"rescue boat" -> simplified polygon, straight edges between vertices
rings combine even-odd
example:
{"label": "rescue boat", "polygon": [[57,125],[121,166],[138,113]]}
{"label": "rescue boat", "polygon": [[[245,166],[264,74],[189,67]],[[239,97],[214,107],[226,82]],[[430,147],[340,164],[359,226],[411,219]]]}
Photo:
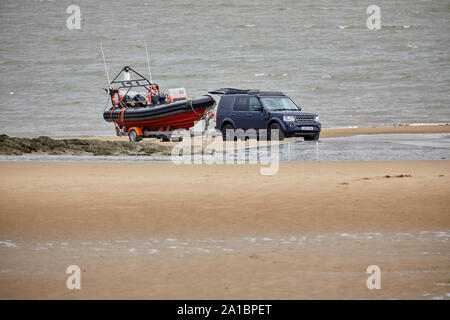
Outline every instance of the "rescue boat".
{"label": "rescue boat", "polygon": [[[215,104],[214,98],[209,95],[203,95],[192,99],[188,99],[184,88],[169,89],[168,94],[161,93],[158,85],[154,83],[131,68],[126,65],[110,83],[109,89],[105,89],[110,97],[110,101],[102,114],[105,121],[114,123],[117,135],[124,135],[128,134],[130,141],[140,141],[142,138],[161,135],[168,137],[167,133],[172,132],[177,129],[188,129],[194,125],[196,121],[209,116],[208,109],[213,108]],[[123,81],[118,79],[123,73]],[[130,78],[133,73],[133,79]]]}

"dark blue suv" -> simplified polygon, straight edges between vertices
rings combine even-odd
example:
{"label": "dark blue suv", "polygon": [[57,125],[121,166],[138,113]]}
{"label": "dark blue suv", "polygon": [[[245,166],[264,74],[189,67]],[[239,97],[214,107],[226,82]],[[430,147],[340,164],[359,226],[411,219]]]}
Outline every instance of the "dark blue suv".
{"label": "dark blue suv", "polygon": [[214,94],[220,94],[221,98],[217,110],[216,129],[221,131],[225,140],[227,130],[232,129],[236,130],[241,129],[245,130],[254,129],[257,131],[261,129],[267,129],[267,138],[271,141],[271,134],[272,130],[277,130],[280,141],[290,136],[304,137],[304,140],[318,140],[321,129],[321,124],[318,120],[318,114],[312,113],[302,112],[300,108],[287,96],[281,92],[273,92],[254,90],[245,90],[229,88],[223,88],[209,93]]}

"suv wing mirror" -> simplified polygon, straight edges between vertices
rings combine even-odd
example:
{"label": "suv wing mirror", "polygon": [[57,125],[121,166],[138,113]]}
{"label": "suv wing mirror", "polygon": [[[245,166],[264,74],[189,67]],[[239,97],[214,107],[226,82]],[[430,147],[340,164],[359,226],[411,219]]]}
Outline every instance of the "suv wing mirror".
{"label": "suv wing mirror", "polygon": [[253,111],[263,111],[263,108],[260,106],[254,106],[252,107]]}

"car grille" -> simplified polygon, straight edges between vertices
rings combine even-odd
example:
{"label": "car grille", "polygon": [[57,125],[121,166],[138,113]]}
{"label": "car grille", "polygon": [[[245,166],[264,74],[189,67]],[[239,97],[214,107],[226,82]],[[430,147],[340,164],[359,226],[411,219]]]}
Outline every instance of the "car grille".
{"label": "car grille", "polygon": [[297,116],[295,117],[297,122],[309,122],[314,121],[314,116],[308,115],[300,115],[302,116]]}

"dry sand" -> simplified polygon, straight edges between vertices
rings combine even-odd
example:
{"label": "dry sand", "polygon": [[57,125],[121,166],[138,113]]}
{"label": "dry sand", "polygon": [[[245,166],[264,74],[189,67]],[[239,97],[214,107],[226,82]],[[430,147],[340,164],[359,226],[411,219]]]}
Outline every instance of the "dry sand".
{"label": "dry sand", "polygon": [[[179,299],[312,298],[377,298],[450,299],[450,161],[413,161],[409,162],[281,163],[278,175],[260,176],[259,165],[180,165],[151,163],[0,163],[0,298],[65,299],[96,298]],[[65,286],[67,265],[79,265],[82,271],[82,290],[69,291]],[[366,289],[366,267],[374,264],[380,266],[382,273],[382,290]]]}

